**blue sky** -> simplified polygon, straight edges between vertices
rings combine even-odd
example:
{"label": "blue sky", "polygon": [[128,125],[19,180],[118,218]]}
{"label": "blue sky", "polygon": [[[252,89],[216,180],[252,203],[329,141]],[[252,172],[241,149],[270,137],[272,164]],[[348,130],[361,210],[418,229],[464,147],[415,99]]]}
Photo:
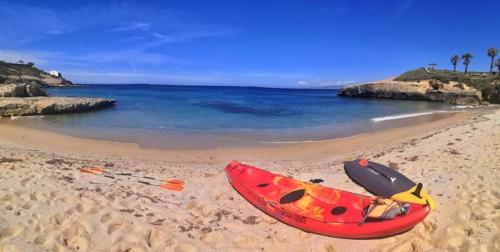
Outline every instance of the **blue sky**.
{"label": "blue sky", "polygon": [[313,87],[346,84],[381,79],[431,63],[448,68],[450,55],[470,52],[475,56],[469,69],[486,71],[490,65],[485,51],[492,46],[500,47],[500,30],[498,20],[499,1],[423,1],[412,0],[390,1],[246,1],[59,1],[0,1],[0,59],[33,61],[44,70],[60,70],[65,77],[80,83],[138,83],[216,85],[241,85],[287,87]]}

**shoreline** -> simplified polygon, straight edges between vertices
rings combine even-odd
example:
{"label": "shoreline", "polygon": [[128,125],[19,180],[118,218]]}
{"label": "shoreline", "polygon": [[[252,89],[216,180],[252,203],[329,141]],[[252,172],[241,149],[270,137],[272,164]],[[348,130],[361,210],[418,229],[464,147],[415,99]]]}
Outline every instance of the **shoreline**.
{"label": "shoreline", "polygon": [[[193,148],[188,149],[154,148],[142,147],[140,144],[89,138],[74,136],[58,133],[51,130],[41,129],[20,125],[16,123],[0,122],[0,140],[37,149],[45,149],[67,154],[76,154],[93,155],[136,158],[177,162],[192,162],[206,160],[219,160],[223,162],[228,162],[234,159],[259,159],[266,160],[273,159],[277,160],[286,159],[311,159],[320,158],[330,155],[339,155],[370,148],[393,141],[399,140],[455,124],[460,121],[467,120],[474,111],[454,112],[433,114],[395,120],[388,122],[391,126],[374,131],[362,132],[354,135],[330,139],[276,143],[263,143],[259,146],[241,147]],[[229,156],[231,160],[227,160],[224,156]],[[432,117],[440,114],[436,119]]]}
{"label": "shoreline", "polygon": [[[338,139],[349,138],[354,136],[413,125],[437,121],[451,116],[457,113],[470,112],[465,110],[434,110],[434,111],[400,114],[371,118],[367,120],[346,122],[330,125],[323,125],[300,128],[266,129],[252,133],[243,131],[239,133],[231,130],[227,133],[210,131],[206,134],[200,135],[196,133],[186,135],[171,133],[166,134],[149,129],[141,130],[132,129],[94,128],[91,134],[89,129],[80,129],[62,128],[45,124],[36,120],[46,120],[38,116],[16,117],[0,119],[0,124],[12,125],[20,127],[50,132],[61,135],[94,140],[130,144],[135,144],[144,149],[171,150],[201,150],[239,148],[256,148],[279,147],[289,144],[299,144],[304,143],[327,142]],[[124,130],[119,138],[111,132]]]}

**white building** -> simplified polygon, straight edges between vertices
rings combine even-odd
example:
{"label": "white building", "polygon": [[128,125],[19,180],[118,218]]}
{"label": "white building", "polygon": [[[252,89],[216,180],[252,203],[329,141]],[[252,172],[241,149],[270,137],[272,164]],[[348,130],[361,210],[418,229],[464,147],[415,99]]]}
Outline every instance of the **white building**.
{"label": "white building", "polygon": [[52,76],[57,77],[61,77],[62,76],[60,72],[53,70],[54,71],[50,71],[49,74]]}

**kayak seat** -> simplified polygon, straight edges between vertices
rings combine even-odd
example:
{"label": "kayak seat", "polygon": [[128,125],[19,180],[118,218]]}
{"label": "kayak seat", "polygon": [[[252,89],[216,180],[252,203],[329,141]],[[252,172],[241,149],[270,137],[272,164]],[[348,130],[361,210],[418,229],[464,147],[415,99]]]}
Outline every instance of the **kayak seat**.
{"label": "kayak seat", "polygon": [[280,198],[280,204],[288,204],[296,201],[302,198],[305,194],[305,189],[300,189],[293,191],[286,194]]}
{"label": "kayak seat", "polygon": [[334,207],[331,211],[331,214],[334,215],[341,215],[345,213],[347,209],[346,207],[342,206],[336,206],[338,207]]}

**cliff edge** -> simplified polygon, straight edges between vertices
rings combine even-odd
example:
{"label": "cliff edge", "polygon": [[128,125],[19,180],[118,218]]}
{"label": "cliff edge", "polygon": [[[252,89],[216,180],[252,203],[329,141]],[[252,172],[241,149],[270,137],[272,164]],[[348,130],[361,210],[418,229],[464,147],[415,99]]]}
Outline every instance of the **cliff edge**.
{"label": "cliff edge", "polygon": [[460,105],[478,105],[482,103],[481,92],[464,84],[453,82],[447,84],[437,80],[426,80],[417,82],[389,81],[376,82],[359,85],[348,86],[341,89],[336,93],[340,96],[355,97],[365,97],[391,99],[402,100],[421,100],[445,102]]}
{"label": "cliff edge", "polygon": [[61,76],[54,76],[42,70],[35,67],[33,63],[11,63],[3,61],[0,61],[0,84],[20,84],[20,83],[36,85],[42,87],[57,87],[72,86],[73,84],[72,82],[66,79]]}

